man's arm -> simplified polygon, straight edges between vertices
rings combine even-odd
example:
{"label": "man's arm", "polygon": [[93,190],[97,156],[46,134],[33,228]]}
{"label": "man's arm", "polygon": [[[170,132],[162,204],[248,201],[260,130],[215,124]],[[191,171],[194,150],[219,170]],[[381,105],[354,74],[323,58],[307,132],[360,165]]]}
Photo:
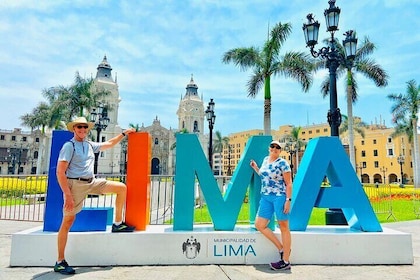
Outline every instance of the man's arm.
{"label": "man's arm", "polygon": [[122,133],[108,140],[109,141],[102,142],[99,150],[102,151],[111,148],[117,144],[127,135],[133,132],[135,132],[135,130],[134,128],[131,128],[124,130]]}
{"label": "man's arm", "polygon": [[69,211],[73,210],[74,204],[74,202],[72,194],[70,188],[68,184],[68,180],[66,175],[66,171],[68,167],[69,163],[70,162],[64,161],[59,161],[57,165],[57,169],[56,173],[58,182],[63,192],[64,196],[64,208]]}

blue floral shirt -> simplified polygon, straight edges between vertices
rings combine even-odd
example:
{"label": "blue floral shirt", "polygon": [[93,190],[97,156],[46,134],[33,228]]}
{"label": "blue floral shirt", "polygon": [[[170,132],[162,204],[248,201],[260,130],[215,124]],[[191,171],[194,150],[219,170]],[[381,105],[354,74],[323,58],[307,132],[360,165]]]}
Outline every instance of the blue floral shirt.
{"label": "blue floral shirt", "polygon": [[259,170],[261,179],[261,194],[266,195],[273,194],[277,196],[286,195],[286,184],[282,176],[283,172],[290,172],[291,169],[287,161],[280,157],[273,162],[269,163],[268,161],[269,157],[265,157],[261,166]]}

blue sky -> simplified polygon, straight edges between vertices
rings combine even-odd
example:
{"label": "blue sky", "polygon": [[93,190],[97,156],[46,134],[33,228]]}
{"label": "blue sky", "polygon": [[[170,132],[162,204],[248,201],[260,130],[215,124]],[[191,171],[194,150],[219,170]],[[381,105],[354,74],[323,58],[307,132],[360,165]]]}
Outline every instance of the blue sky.
{"label": "blue sky", "polygon": [[[113,69],[113,76],[117,75],[121,99],[118,123],[125,128],[130,123],[150,125],[156,116],[160,119],[162,126],[176,128],[178,124],[176,113],[178,105],[192,74],[206,105],[212,97],[216,103],[215,110],[216,118],[215,129],[224,135],[250,129],[263,129],[263,92],[254,99],[247,98],[246,83],[252,72],[242,72],[232,64],[222,64],[221,57],[227,50],[238,47],[262,46],[267,36],[268,26],[278,22],[290,22],[294,30],[283,47],[281,54],[291,50],[309,52],[305,45],[302,29],[307,13],[313,13],[321,24],[320,40],[329,36],[325,29],[324,11],[328,6],[328,0],[318,1],[301,0],[287,1],[202,0],[190,1],[175,0],[135,1],[75,0],[71,1],[57,0],[1,0],[0,5],[0,72],[2,76],[0,83],[0,96],[2,103],[0,129],[11,129],[21,126],[19,117],[31,111],[44,98],[41,93],[44,88],[60,85],[68,86],[73,82],[76,71],[87,77],[96,75],[96,68],[105,54]],[[389,84],[386,88],[376,88],[373,82],[358,74],[359,100],[354,106],[354,115],[359,116],[367,123],[383,122],[392,127],[390,110],[391,104],[386,97],[389,93],[406,93],[406,82],[413,79],[420,83],[420,54],[419,50],[420,4],[419,0],[399,0],[343,1],[337,0],[337,6],[341,8],[340,29],[336,35],[340,40],[344,39],[343,33],[350,29],[356,30],[360,40],[367,36],[378,48],[371,57],[387,71],[390,77]],[[329,98],[323,99],[320,93],[320,84],[328,71],[320,71],[314,77],[314,82],[309,92],[303,93],[296,81],[280,76],[272,79],[272,128],[277,130],[279,125],[288,124],[303,126],[310,124],[326,123],[326,115],[329,108]],[[345,92],[344,80],[338,80],[338,103],[342,113],[346,114]]]}

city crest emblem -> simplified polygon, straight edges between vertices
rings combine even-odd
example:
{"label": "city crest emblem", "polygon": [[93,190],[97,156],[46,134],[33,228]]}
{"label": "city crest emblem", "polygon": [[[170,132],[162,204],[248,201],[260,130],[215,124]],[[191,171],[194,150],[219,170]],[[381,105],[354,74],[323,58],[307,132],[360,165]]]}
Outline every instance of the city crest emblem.
{"label": "city crest emblem", "polygon": [[200,244],[197,240],[197,239],[192,236],[189,238],[187,238],[187,239],[182,245],[183,254],[185,254],[186,258],[191,259],[193,259],[197,257],[200,251]]}

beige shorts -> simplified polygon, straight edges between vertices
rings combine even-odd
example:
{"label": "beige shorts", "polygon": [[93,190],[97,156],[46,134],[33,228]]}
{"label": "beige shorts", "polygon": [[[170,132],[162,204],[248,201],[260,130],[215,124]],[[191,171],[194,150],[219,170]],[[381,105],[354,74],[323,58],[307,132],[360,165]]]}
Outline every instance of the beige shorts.
{"label": "beige shorts", "polygon": [[70,216],[75,215],[81,211],[85,199],[88,194],[104,194],[104,189],[108,184],[113,182],[103,179],[98,179],[94,178],[92,182],[89,183],[84,181],[80,181],[76,179],[68,179],[69,186],[72,193],[73,198],[74,202],[74,207],[73,211],[66,211],[63,204],[63,216]]}

